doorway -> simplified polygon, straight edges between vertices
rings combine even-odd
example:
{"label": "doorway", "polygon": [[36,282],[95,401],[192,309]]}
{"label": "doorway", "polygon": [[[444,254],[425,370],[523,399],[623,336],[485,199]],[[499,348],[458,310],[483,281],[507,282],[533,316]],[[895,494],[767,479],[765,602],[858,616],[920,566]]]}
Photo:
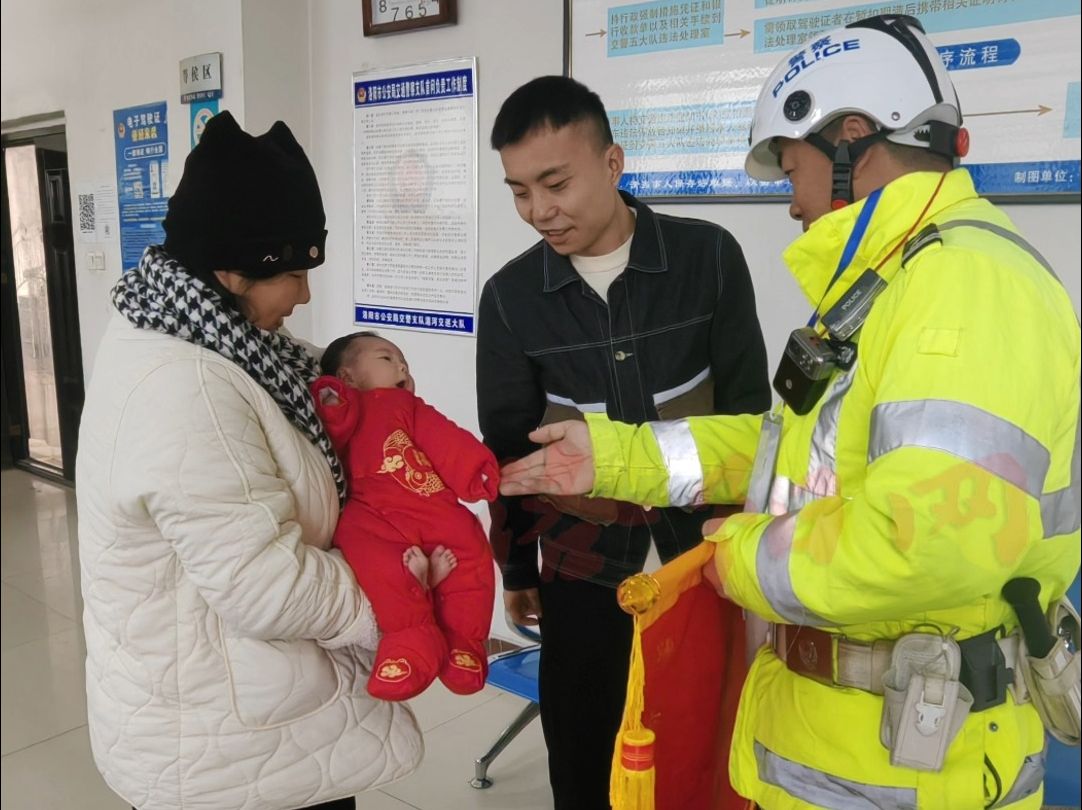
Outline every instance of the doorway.
{"label": "doorway", "polygon": [[84,391],[66,142],[62,124],[3,135],[2,188],[2,273],[0,277],[4,429],[5,455],[16,465],[51,478],[72,482]]}

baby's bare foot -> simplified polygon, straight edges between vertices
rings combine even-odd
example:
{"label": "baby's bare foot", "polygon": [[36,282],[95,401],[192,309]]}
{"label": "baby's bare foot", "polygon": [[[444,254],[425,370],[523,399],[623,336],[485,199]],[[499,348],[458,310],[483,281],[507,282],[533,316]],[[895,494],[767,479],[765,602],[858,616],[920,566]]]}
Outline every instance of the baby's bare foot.
{"label": "baby's bare foot", "polygon": [[442,546],[437,546],[429,559],[429,574],[428,584],[430,588],[434,588],[442,582],[454,569],[457,565],[457,558],[452,551]]}
{"label": "baby's bare foot", "polygon": [[416,546],[410,546],[403,554],[403,564],[417,579],[423,587],[427,588],[430,574],[430,564],[428,559],[420,547]]}

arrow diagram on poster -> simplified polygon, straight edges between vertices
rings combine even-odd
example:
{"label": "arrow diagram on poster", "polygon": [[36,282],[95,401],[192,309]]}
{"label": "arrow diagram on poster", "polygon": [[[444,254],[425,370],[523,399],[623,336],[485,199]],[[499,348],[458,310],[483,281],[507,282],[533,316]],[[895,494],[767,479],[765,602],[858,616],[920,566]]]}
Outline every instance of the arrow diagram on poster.
{"label": "arrow diagram on poster", "polygon": [[1040,117],[1053,110],[1053,108],[1039,104],[1036,108],[1004,111],[996,111],[976,113],[965,113],[963,118],[1004,115],[1023,114],[1035,114]]}
{"label": "arrow diagram on poster", "polygon": [[604,29],[600,29],[596,32],[589,32],[584,35],[588,37],[594,36],[602,38],[606,35],[607,31]]}
{"label": "arrow diagram on poster", "polygon": [[742,39],[747,36],[752,32],[744,29],[739,30],[734,32],[724,34],[724,38],[734,37],[738,37]]}

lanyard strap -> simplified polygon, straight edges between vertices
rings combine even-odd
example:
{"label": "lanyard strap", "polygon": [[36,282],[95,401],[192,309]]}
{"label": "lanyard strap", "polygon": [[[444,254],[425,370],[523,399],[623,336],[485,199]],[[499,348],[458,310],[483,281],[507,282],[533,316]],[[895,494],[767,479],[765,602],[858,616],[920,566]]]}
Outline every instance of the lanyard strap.
{"label": "lanyard strap", "polygon": [[882,193],[882,187],[874,191],[868,196],[845,246],[837,268],[806,326],[813,327],[818,320],[819,308],[832,287],[851,262],[858,248]]}

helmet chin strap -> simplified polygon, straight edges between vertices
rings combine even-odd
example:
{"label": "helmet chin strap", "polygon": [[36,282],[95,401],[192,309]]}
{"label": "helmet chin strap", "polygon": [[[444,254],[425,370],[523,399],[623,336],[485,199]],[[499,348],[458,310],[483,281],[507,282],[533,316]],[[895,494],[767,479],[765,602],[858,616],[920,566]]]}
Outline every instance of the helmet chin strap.
{"label": "helmet chin strap", "polygon": [[853,166],[872,145],[886,139],[886,132],[878,131],[851,142],[843,140],[836,145],[817,133],[806,135],[805,140],[825,154],[832,162],[832,179],[831,210],[837,210],[853,202]]}

